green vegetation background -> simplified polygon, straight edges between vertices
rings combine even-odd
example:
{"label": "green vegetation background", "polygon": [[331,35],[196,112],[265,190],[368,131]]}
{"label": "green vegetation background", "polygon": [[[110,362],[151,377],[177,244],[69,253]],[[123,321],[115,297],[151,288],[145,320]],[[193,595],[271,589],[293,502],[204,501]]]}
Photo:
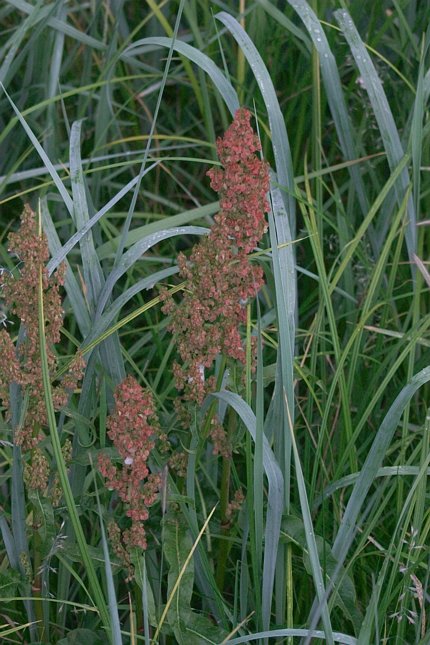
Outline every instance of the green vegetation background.
{"label": "green vegetation background", "polygon": [[[66,284],[64,334],[58,352],[65,362],[83,345],[90,356],[86,378],[63,419],[50,415],[51,438],[58,422],[75,443],[74,475],[61,507],[55,512],[46,500],[26,497],[9,421],[2,415],[0,453],[0,638],[2,642],[61,643],[197,643],[282,642],[401,643],[429,643],[429,388],[429,211],[429,9],[427,3],[410,0],[348,2],[343,0],[239,1],[54,2],[5,0],[0,8],[0,265],[12,271],[17,261],[7,251],[7,232],[16,229],[25,202],[40,213],[55,265],[67,256],[70,268]],[[233,429],[235,448],[230,468],[216,457],[197,419],[188,435],[178,428],[174,410],[175,391],[171,371],[174,349],[155,283],[175,284],[172,268],[179,250],[188,252],[196,240],[193,229],[173,235],[174,226],[209,226],[218,207],[205,172],[217,161],[215,142],[228,126],[239,103],[255,113],[264,156],[273,167],[269,231],[254,258],[265,268],[266,284],[252,309],[244,338],[249,347],[251,334],[259,338],[256,373],[246,370],[245,389],[233,368],[226,394],[220,395]],[[161,423],[173,441],[190,451],[186,477],[168,475],[168,513],[158,503],[148,524],[151,540],[147,553],[136,556],[136,581],[126,584],[120,564],[109,551],[104,529],[110,511],[109,496],[93,465],[106,440],[105,425],[114,385],[128,372],[154,392]],[[228,528],[222,523],[222,507],[242,487],[247,500]],[[53,438],[48,448],[67,485],[65,470]],[[35,566],[44,581],[40,593],[32,590]],[[96,215],[97,221],[83,237],[83,227]],[[45,369],[47,406],[51,402]]]}

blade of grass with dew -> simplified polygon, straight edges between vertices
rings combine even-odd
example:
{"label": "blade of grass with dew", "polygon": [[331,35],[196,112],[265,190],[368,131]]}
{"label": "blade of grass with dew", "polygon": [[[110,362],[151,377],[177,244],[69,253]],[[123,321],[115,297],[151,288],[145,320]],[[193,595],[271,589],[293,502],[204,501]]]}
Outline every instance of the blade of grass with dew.
{"label": "blade of grass with dew", "polygon": [[[269,630],[233,639],[223,641],[222,645],[239,645],[243,643],[247,643],[261,639],[274,638],[305,637],[309,634],[309,630],[297,628],[289,628],[283,629]],[[357,645],[357,638],[335,631],[333,632],[333,641],[342,645]],[[324,631],[314,629],[310,634],[312,638],[316,638],[326,640],[326,636]]]}
{"label": "blade of grass with dew", "polygon": [[[80,149],[81,129],[82,121],[75,121],[72,125],[70,137],[70,148],[69,152],[70,168],[70,176],[73,199],[73,219],[78,232],[86,227],[90,221],[89,210],[85,188]],[[87,297],[91,311],[95,308],[98,297],[104,282],[102,271],[97,257],[92,228],[90,227],[86,230],[84,235],[79,237],[80,250],[82,261],[83,277],[87,292]]]}
{"label": "blade of grass with dew", "polygon": [[[107,586],[109,609],[112,631],[112,639],[113,645],[122,645],[121,629],[116,595],[108,544],[107,542],[104,524],[96,478],[94,476],[94,488],[96,497],[99,520],[100,525],[101,537],[104,559],[104,566]],[[92,460],[90,455],[91,468],[93,468]]]}
{"label": "blade of grass with dew", "polygon": [[305,33],[299,28],[280,10],[269,0],[257,0],[258,4],[281,25],[303,43],[309,53],[311,52],[312,46],[312,42]]}
{"label": "blade of grass with dew", "polygon": [[100,618],[106,631],[107,638],[112,642],[110,637],[111,631],[110,619],[101,587],[99,583],[92,559],[88,549],[69,481],[66,466],[62,452],[61,445],[57,429],[47,357],[47,351],[45,333],[45,319],[43,295],[43,277],[42,268],[39,269],[38,281],[39,332],[40,354],[45,402],[52,448],[63,493],[70,521],[74,531],[78,546],[88,578],[91,591],[94,596],[94,603],[98,610]]}
{"label": "blade of grass with dew", "polygon": [[[289,410],[294,411],[294,361],[295,327],[297,300],[297,279],[291,229],[280,190],[274,187],[274,175],[272,179],[270,192],[271,206],[269,213],[269,229],[273,268],[275,283],[276,306],[279,340],[280,361],[283,389],[288,399]],[[291,444],[288,440],[289,426],[286,417],[282,428],[278,428],[278,432],[283,433],[278,438],[278,458],[282,458],[285,492],[285,500],[287,512],[289,507],[290,465]]]}
{"label": "blade of grass with dew", "polygon": [[264,62],[252,41],[237,21],[230,15],[225,12],[219,12],[215,17],[227,27],[242,50],[253,72],[266,106],[269,120],[277,177],[277,181],[285,193],[283,197],[288,215],[292,238],[295,238],[295,216],[294,179],[290,147],[284,120],[273,83]]}
{"label": "blade of grass with dew", "polygon": [[[327,38],[320,22],[309,4],[304,0],[288,0],[288,4],[296,11],[306,28],[318,53],[322,77],[328,103],[334,122],[343,154],[347,161],[357,159],[357,150],[354,142],[357,138],[347,109],[337,64],[329,45]],[[363,216],[368,212],[368,201],[366,191],[360,170],[353,165],[348,168],[357,194],[359,203]]]}
{"label": "blade of grass with dew", "polygon": [[[4,44],[0,53],[0,60],[3,61],[0,67],[0,83],[7,85],[7,76],[11,70],[10,68],[16,54],[20,49],[22,43],[36,22],[40,11],[43,4],[43,0],[38,0],[31,14],[26,17],[16,31],[13,32],[7,43]],[[7,53],[4,52],[8,49]]]}
{"label": "blade of grass with dew", "polygon": [[[262,609],[263,625],[270,624],[270,618],[274,581],[282,515],[284,506],[283,496],[284,492],[283,475],[265,436],[263,436],[263,464],[269,486],[268,493],[268,506],[266,515],[264,559],[263,568]],[[233,408],[242,420],[252,439],[256,442],[256,418],[251,409],[241,397],[234,393],[223,390],[210,396],[223,401]]]}
{"label": "blade of grass with dew", "polygon": [[[125,241],[124,248],[128,247],[142,239],[142,238],[167,228],[184,225],[197,219],[204,219],[213,215],[219,211],[219,201],[182,212],[135,228],[129,232]],[[98,248],[98,256],[100,260],[105,259],[119,246],[119,237],[115,237]]]}
{"label": "blade of grass with dew", "polygon": [[[196,64],[206,72],[212,80],[216,88],[223,98],[233,116],[239,106],[239,100],[236,92],[224,75],[211,59],[197,49],[181,41],[176,40],[173,45],[174,50],[184,55],[190,60]],[[169,48],[172,44],[172,39],[163,37],[148,37],[137,41],[124,51],[135,56],[140,53],[144,53],[146,46],[151,45]]]}
{"label": "blade of grass with dew", "polygon": [[[73,122],[70,138],[70,174],[72,190],[75,222],[77,229],[81,229],[88,224],[90,218],[82,166],[80,149],[81,121]],[[82,262],[84,280],[87,290],[87,297],[91,315],[96,308],[99,296],[105,282],[103,272],[97,256],[93,235],[93,230],[91,227],[83,238],[79,239]],[[106,342],[100,346],[101,359],[104,367],[110,375],[114,384],[118,383],[126,377],[118,338],[116,334]]]}
{"label": "blade of grass with dew", "polygon": [[[343,9],[334,12],[335,17],[344,34],[361,75],[372,106],[386,152],[389,165],[392,170],[398,165],[404,155],[404,152],[396,125],[380,79],[363,42],[348,12]],[[412,197],[410,197],[407,204],[408,220],[405,236],[410,259],[416,251],[416,215]],[[399,206],[409,183],[408,172],[405,168],[394,188]],[[411,268],[413,276],[415,273],[415,268],[412,263]]]}
{"label": "blade of grass with dew", "polygon": [[204,235],[210,232],[206,228],[194,226],[183,226],[160,231],[147,236],[137,242],[126,252],[122,256],[118,264],[117,263],[108,276],[99,295],[95,318],[97,319],[102,313],[111,295],[117,281],[153,246],[166,239],[177,236],[196,235]]}
{"label": "blade of grass with dew", "polygon": [[[74,247],[107,212],[114,206],[136,185],[138,178],[136,177],[129,182],[108,202],[84,224],[79,229],[75,234],[71,236],[67,242],[58,250],[48,263],[47,267],[49,275],[63,262],[67,255]],[[160,163],[157,161],[144,171],[144,175],[148,173]]]}
{"label": "blade of grass with dew", "polygon": [[[280,377],[276,384],[271,406],[265,422],[265,431],[275,438],[274,449],[275,455],[282,466],[284,481],[284,501],[286,512],[290,513],[291,459],[291,442],[290,429],[283,402],[284,395],[288,398],[290,409],[294,411],[294,367],[297,284],[297,278],[290,226],[280,190],[274,187],[274,176],[272,177],[270,193],[271,207],[269,214],[269,231],[275,287],[277,328],[278,328],[278,344],[277,367]],[[286,597],[284,591],[286,583],[285,574],[289,577],[288,589],[290,585],[292,572],[285,561],[290,559],[289,552],[291,546],[281,544],[278,553],[278,562],[276,567],[275,602],[277,621],[283,622],[285,614],[285,601],[287,605],[287,613],[288,625],[293,624],[293,600],[291,596]]]}
{"label": "blade of grass with dew", "polygon": [[53,165],[31,129],[18,109],[10,97],[3,85],[0,82],[0,86],[3,90],[10,104],[18,119],[30,140],[48,170],[50,175],[62,198],[67,209],[71,216],[73,213],[73,203],[71,198],[63,183]]}
{"label": "blade of grass with dew", "polygon": [[[52,5],[47,5],[39,13],[37,17],[37,21],[47,21],[48,26],[63,33],[68,36],[89,47],[98,50],[102,50],[106,49],[106,45],[98,40],[93,38],[82,31],[73,27],[65,22],[55,17],[48,17],[52,10]],[[7,4],[12,6],[29,15],[33,14],[35,7],[23,0],[6,0]]]}
{"label": "blade of grass with dew", "polygon": [[[84,338],[90,332],[91,323],[86,303],[84,297],[72,270],[67,258],[61,260],[66,263],[65,289],[81,334]],[[62,247],[48,207],[47,197],[42,197],[39,202],[41,211],[43,229],[47,238],[50,252],[53,257],[57,256],[61,251]]]}

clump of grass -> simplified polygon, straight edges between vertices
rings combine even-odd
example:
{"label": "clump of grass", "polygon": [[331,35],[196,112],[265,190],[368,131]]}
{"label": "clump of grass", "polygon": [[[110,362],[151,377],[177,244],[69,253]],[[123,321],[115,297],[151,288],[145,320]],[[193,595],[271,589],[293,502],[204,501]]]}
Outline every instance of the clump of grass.
{"label": "clump of grass", "polygon": [[[148,2],[143,16],[134,3],[106,7],[21,6],[8,2],[2,10],[4,41],[0,73],[1,142],[8,154],[0,156],[0,243],[2,326],[0,332],[1,456],[0,569],[3,642],[222,643],[259,642],[427,643],[430,637],[428,599],[429,360],[427,183],[428,19],[425,3],[352,5],[349,13],[332,0],[290,0],[282,10],[272,1],[224,3],[214,18],[205,2]],[[237,165],[231,158],[251,142],[252,152]],[[259,143],[248,128],[252,113]],[[17,234],[20,213],[27,202],[22,228]]]}

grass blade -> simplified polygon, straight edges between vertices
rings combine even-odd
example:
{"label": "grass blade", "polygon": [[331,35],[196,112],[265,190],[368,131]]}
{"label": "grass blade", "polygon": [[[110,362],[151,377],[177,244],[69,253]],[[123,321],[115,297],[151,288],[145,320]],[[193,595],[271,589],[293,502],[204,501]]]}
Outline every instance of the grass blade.
{"label": "grass blade", "polygon": [[[213,215],[219,211],[219,202],[214,202],[193,209],[152,222],[136,228],[129,232],[124,243],[124,248],[128,247],[147,236],[170,227],[185,225],[197,219],[204,219]],[[98,256],[101,261],[110,256],[118,247],[120,239],[118,235],[108,242],[102,245],[98,249]]]}
{"label": "grass blade", "polygon": [[[88,334],[91,324],[87,306],[81,290],[67,259],[62,260],[66,263],[65,288],[68,297],[76,320],[83,338]],[[51,256],[60,255],[62,247],[57,232],[49,211],[46,197],[40,200],[40,206],[42,218],[42,226],[47,238]],[[48,262],[47,268],[50,266]]]}
{"label": "grass blade", "polygon": [[[109,612],[112,623],[112,637],[113,645],[122,645],[122,640],[120,623],[118,610],[118,606],[115,589],[111,563],[109,553],[109,549],[105,531],[99,495],[96,480],[95,483],[95,490],[101,533],[101,537],[104,559],[106,582],[107,580],[107,586],[109,606]],[[90,456],[91,466],[93,467],[92,461]]]}
{"label": "grass blade", "polygon": [[[348,42],[370,100],[378,125],[390,168],[394,170],[404,156],[404,152],[396,125],[387,99],[380,79],[370,57],[350,16],[346,10],[337,10],[334,14]],[[412,197],[409,197],[407,206],[408,220],[405,236],[410,260],[416,251],[416,215]],[[394,188],[399,206],[409,185],[409,177],[407,169],[404,169]],[[415,267],[412,263],[411,268],[413,276]]]}
{"label": "grass blade", "polygon": [[230,15],[225,12],[221,12],[214,16],[228,28],[244,53],[247,60],[252,69],[265,103],[268,115],[272,139],[272,144],[275,160],[278,183],[286,193],[284,199],[289,219],[292,237],[295,237],[295,197],[294,180],[290,147],[284,120],[270,75],[259,53],[250,38],[238,22]]}
{"label": "grass blade", "polygon": [[[263,571],[262,608],[263,625],[269,625],[277,554],[279,541],[281,522],[284,504],[283,500],[284,486],[283,476],[270,447],[267,438],[263,435],[263,463],[269,486],[268,493],[268,505],[266,517],[264,558]],[[222,391],[212,395],[231,406],[241,418],[252,439],[256,442],[256,418],[251,409],[241,397],[234,393],[226,391]]]}
{"label": "grass blade", "polygon": [[389,409],[375,437],[370,450],[356,482],[343,517],[342,522],[333,545],[333,554],[342,565],[344,561],[355,534],[357,519],[365,499],[381,466],[386,453],[405,408],[415,393],[426,383],[430,381],[430,369],[428,366],[414,376],[410,382],[403,388]]}
{"label": "grass blade", "polygon": [[[354,141],[357,139],[348,112],[342,89],[338,67],[321,24],[313,10],[305,0],[288,0],[288,2],[297,13],[304,24],[312,40],[313,45],[318,53],[322,77],[330,110],[332,115],[345,160],[354,160],[358,156]],[[351,165],[348,169],[354,184],[363,216],[368,212],[368,201],[364,184],[360,170],[355,165]]]}
{"label": "grass blade", "polygon": [[[135,186],[138,181],[138,177],[135,177],[129,182],[101,209],[90,218],[79,229],[60,249],[58,249],[49,262],[47,266],[49,275],[51,275],[59,265],[63,262],[67,255],[77,243],[81,242],[82,239],[101,218],[114,206]],[[143,176],[148,173],[160,163],[157,161],[144,171]]]}
{"label": "grass blade", "polygon": [[73,210],[73,202],[62,181],[46,153],[15,104],[10,97],[2,83],[0,83],[0,86],[3,90],[11,106],[27,135],[41,158],[47,169],[62,198],[67,209],[72,216]]}
{"label": "grass blade", "polygon": [[100,293],[97,305],[96,318],[101,315],[110,297],[116,283],[128,270],[141,257],[153,246],[161,241],[175,236],[190,235],[203,235],[208,233],[208,229],[202,227],[190,226],[185,227],[180,227],[163,230],[148,236],[135,243],[127,252],[122,255],[120,262],[116,264],[107,278]]}
{"label": "grass blade", "polygon": [[125,50],[125,54],[136,56],[137,55],[144,52],[148,46],[152,45],[169,48],[172,46],[174,50],[183,55],[196,64],[208,74],[226,103],[228,108],[233,116],[239,105],[238,95],[232,86],[220,70],[210,58],[195,48],[181,41],[177,40],[172,43],[172,39],[164,37],[148,37],[138,40]]}
{"label": "grass blade", "polygon": [[[291,628],[285,629],[269,630],[241,637],[224,641],[222,645],[238,645],[262,639],[273,638],[302,637],[306,637],[309,633],[309,631],[305,629]],[[337,632],[333,632],[333,638],[334,642],[344,645],[357,645],[357,640],[353,637]],[[324,632],[320,630],[311,630],[311,638],[326,639]]]}
{"label": "grass blade", "polygon": [[82,559],[89,581],[90,588],[94,596],[94,601],[105,629],[107,637],[111,643],[111,627],[109,614],[100,584],[97,577],[92,558],[88,549],[69,481],[60,442],[55,415],[47,355],[45,332],[45,321],[43,291],[43,278],[42,267],[39,271],[38,282],[39,332],[40,354],[46,409],[50,434],[52,448],[63,493],[69,517],[77,542]]}

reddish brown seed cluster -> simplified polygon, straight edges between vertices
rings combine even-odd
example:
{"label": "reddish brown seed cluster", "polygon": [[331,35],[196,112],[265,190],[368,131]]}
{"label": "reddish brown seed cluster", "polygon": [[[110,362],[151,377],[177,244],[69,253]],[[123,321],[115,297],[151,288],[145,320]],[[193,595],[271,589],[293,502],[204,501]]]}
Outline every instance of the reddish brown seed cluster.
{"label": "reddish brown seed cluster", "polygon": [[[64,281],[64,266],[60,266],[55,275],[49,277],[45,265],[49,257],[49,252],[46,236],[39,234],[36,216],[30,207],[26,206],[22,215],[20,230],[9,235],[9,250],[16,256],[19,263],[19,273],[14,277],[8,273],[5,277],[2,292],[3,297],[10,316],[16,315],[22,325],[24,333],[16,348],[7,328],[0,330],[0,350],[2,358],[0,365],[0,397],[7,409],[9,404],[9,385],[14,382],[21,386],[28,400],[24,424],[13,439],[24,451],[36,448],[44,436],[43,427],[47,424],[40,354],[38,299],[39,281],[40,271],[42,276],[43,297],[48,367],[53,377],[57,369],[57,358],[53,346],[59,342],[63,316],[60,289]],[[53,399],[57,410],[66,404],[69,394],[76,386],[82,375],[84,364],[82,357],[78,356],[71,369],[65,376],[62,382],[53,388]],[[35,456],[35,464],[40,471],[46,460],[38,452]]]}
{"label": "reddish brown seed cluster", "polygon": [[116,491],[125,506],[126,514],[131,520],[131,526],[122,533],[122,540],[126,547],[137,547],[145,550],[147,545],[144,523],[148,516],[148,508],[155,503],[160,484],[160,477],[149,473],[148,458],[154,446],[154,438],[159,432],[158,422],[151,393],[143,389],[133,377],[129,376],[115,389],[115,410],[108,420],[108,434],[122,461],[121,465],[114,462],[103,452],[99,457],[99,470],[107,480],[106,485],[109,489]]}
{"label": "reddish brown seed cluster", "polygon": [[177,335],[177,348],[182,364],[174,364],[174,373],[177,387],[183,394],[184,399],[200,404],[205,396],[214,386],[213,380],[206,378],[205,371],[211,367],[217,355],[221,354],[245,362],[245,352],[240,333],[240,325],[246,321],[246,304],[257,292],[263,284],[262,268],[250,264],[248,255],[256,246],[267,228],[265,217],[268,207],[266,195],[269,187],[268,166],[255,153],[260,150],[260,144],[250,125],[251,114],[245,109],[239,109],[236,113],[232,124],[217,144],[217,151],[224,168],[214,168],[208,172],[212,187],[219,193],[221,209],[209,234],[196,245],[188,260],[182,253],[178,258],[180,275],[185,281],[184,295],[180,303],[176,304],[171,298],[167,299],[162,311],[171,314],[170,329]]}

